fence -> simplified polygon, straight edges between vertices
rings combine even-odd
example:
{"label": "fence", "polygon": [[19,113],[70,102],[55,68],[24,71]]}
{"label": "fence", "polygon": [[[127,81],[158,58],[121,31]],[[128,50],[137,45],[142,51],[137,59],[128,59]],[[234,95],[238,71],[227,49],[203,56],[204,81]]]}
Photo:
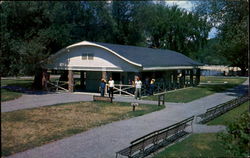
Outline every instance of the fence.
{"label": "fence", "polygon": [[202,123],[202,124],[207,122],[217,117],[234,108],[240,105],[248,100],[249,100],[249,96],[241,96],[243,97],[239,97],[235,99],[234,99],[222,104],[220,104],[214,107],[207,109],[205,113],[201,114],[196,116],[196,122],[198,123]]}
{"label": "fence", "polygon": [[185,135],[189,133],[185,131],[186,127],[191,126],[192,128],[192,124],[194,117],[194,116],[188,118],[177,123],[162,129],[155,131],[137,139],[133,141],[132,141],[130,146],[116,153],[116,158],[119,156],[126,156],[132,158],[139,157],[137,158],[144,157],[155,151],[160,147],[168,145],[172,143],[176,140]]}
{"label": "fence", "polygon": [[[154,94],[162,93],[167,91],[181,88],[185,86],[191,86],[188,81],[186,84],[175,83],[171,83],[167,84],[163,82],[157,82],[154,84],[153,93]],[[134,96],[135,87],[131,85],[119,84],[115,84],[114,91],[115,94],[124,95]],[[151,94],[151,90],[148,85],[147,87],[144,83],[142,86],[141,92],[142,96],[152,95]]]}

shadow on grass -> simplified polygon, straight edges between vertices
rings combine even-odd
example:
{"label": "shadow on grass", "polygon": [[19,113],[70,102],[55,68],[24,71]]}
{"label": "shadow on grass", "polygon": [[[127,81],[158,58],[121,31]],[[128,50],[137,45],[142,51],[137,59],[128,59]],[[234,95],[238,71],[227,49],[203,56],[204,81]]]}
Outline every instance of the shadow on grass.
{"label": "shadow on grass", "polygon": [[212,92],[217,93],[222,92],[226,92],[224,91],[228,92],[227,95],[232,96],[239,96],[243,94],[246,94],[248,91],[248,86],[246,85],[230,84],[226,84],[222,85],[208,85],[204,86],[204,85],[198,87],[204,89],[205,89]]}

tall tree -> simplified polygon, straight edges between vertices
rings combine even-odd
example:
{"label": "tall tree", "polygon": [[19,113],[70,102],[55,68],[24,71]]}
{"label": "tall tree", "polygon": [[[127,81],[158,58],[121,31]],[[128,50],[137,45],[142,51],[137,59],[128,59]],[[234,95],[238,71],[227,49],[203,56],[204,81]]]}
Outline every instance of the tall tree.
{"label": "tall tree", "polygon": [[196,14],[190,13],[182,9],[175,5],[176,6],[169,7],[164,5],[158,4],[153,4],[146,7],[142,8],[141,13],[141,19],[143,19],[145,23],[144,27],[147,35],[148,41],[152,47],[159,48],[165,48],[173,50],[189,55],[191,52],[196,51],[205,44],[208,36],[208,33],[211,27],[206,21],[206,19],[201,18]]}
{"label": "tall tree", "polygon": [[240,67],[242,71],[242,75],[246,75],[246,70],[248,66],[248,31],[249,9],[249,4],[248,0],[242,0],[238,1],[216,1],[198,2],[196,9],[197,13],[203,16],[208,16],[211,21],[214,25],[219,31],[217,37],[219,40],[219,47],[217,47],[217,51],[230,62],[230,66],[235,66]]}

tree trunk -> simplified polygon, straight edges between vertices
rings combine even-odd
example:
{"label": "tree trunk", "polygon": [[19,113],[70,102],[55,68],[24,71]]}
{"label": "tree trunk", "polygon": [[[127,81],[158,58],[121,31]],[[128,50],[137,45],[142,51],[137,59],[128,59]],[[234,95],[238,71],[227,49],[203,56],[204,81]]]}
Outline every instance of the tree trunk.
{"label": "tree trunk", "polygon": [[42,90],[42,84],[43,70],[40,68],[36,70],[34,80],[32,86],[33,89],[38,90]]}

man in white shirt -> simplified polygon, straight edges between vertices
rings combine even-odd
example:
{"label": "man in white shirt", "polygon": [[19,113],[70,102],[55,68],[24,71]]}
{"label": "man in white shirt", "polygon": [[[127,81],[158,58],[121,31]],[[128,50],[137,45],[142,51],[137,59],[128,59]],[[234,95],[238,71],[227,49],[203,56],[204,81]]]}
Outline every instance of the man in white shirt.
{"label": "man in white shirt", "polygon": [[141,98],[141,91],[142,83],[139,77],[138,76],[135,82],[135,99],[139,98],[140,100]]}
{"label": "man in white shirt", "polygon": [[111,76],[108,82],[109,93],[109,97],[111,97],[111,95],[113,99],[113,94],[114,83],[114,79],[113,81]]}

